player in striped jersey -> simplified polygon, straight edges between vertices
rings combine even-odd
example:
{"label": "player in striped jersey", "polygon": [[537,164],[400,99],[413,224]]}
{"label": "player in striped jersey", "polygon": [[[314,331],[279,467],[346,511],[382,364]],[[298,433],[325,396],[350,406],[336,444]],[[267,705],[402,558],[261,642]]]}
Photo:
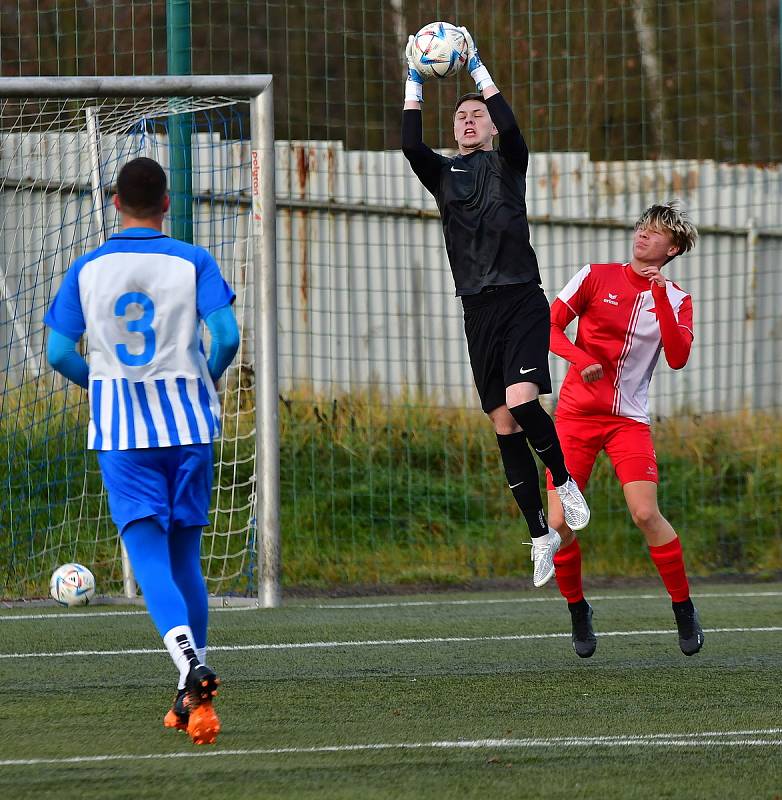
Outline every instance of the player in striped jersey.
{"label": "player in striped jersey", "polygon": [[[556,426],[569,472],[584,491],[598,452],[605,450],[613,464],[633,519],[645,536],[651,557],[670,595],[678,629],[680,649],[688,656],[701,650],[704,635],[690,597],[680,541],[674,529],[660,513],[657,502],[658,471],[649,425],[648,386],[661,350],[672,369],[681,369],[687,363],[693,338],[691,296],[660,273],[665,263],[693,248],[698,232],[675,202],[648,208],[636,223],[630,263],[586,264],[568,283],[553,302],[551,316],[551,351],[569,361],[571,365],[561,388],[556,413]],[[562,545],[554,559],[556,580],[563,596],[567,599],[571,615],[574,648],[580,657],[591,657],[597,644],[591,622],[592,608],[583,596],[581,577],[581,554],[578,540],[565,522],[560,502],[548,475],[549,523],[561,533]],[[575,344],[566,337],[565,329],[577,316],[579,320]]]}
{"label": "player in striped jersey", "polygon": [[[90,418],[87,447],[96,451],[113,518],[123,539],[150,614],[180,674],[176,698],[164,725],[186,730],[196,744],[213,743],[221,726],[211,703],[220,679],[205,663],[208,601],[200,560],[201,529],[208,521],[213,469],[212,441],[219,433],[220,404],[214,385],[237,352],[240,337],[231,305],[236,297],[208,251],[162,234],[163,218],[169,207],[166,176],[159,164],[146,157],[127,162],[118,174],[115,205],[121,216],[121,230],[101,246],[72,263],[45,318],[49,331],[47,354],[52,367],[89,391]],[[208,360],[201,343],[201,321],[210,329],[212,340]],[[89,364],[76,352],[76,343],[87,334]]]}

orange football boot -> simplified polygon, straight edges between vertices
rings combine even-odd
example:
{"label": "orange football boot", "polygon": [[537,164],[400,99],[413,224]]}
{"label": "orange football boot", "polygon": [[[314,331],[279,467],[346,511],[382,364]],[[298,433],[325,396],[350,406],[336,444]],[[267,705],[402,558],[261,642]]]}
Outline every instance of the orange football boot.
{"label": "orange football boot", "polygon": [[198,665],[191,668],[187,678],[185,690],[186,694],[185,704],[189,714],[186,729],[193,742],[198,745],[214,743],[221,728],[220,721],[214,709],[212,701],[217,694],[217,690],[220,680],[212,670],[205,665]]}
{"label": "orange football boot", "polygon": [[178,691],[171,708],[166,714],[163,721],[164,727],[171,728],[181,731],[187,731],[189,717],[189,713],[186,702],[187,694],[185,688]]}

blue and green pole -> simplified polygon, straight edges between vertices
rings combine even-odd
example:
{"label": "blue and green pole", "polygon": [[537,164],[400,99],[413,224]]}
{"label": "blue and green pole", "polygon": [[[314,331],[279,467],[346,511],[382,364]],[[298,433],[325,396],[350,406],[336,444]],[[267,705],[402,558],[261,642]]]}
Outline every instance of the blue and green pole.
{"label": "blue and green pole", "polygon": [[[172,234],[175,238],[189,242],[193,242],[193,213],[191,133],[192,129],[192,114],[174,114],[169,117],[168,127],[169,145],[169,188],[171,200],[170,214]],[[191,17],[190,0],[166,0],[167,40],[167,70],[169,75],[191,75]]]}

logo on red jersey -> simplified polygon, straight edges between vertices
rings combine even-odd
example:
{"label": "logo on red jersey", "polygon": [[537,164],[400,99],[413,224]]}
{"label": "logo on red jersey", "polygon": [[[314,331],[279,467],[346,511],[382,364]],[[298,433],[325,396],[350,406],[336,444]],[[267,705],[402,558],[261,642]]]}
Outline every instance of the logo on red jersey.
{"label": "logo on red jersey", "polygon": [[608,298],[603,298],[603,302],[615,306],[619,306],[618,299],[618,294],[615,294],[608,292]]}

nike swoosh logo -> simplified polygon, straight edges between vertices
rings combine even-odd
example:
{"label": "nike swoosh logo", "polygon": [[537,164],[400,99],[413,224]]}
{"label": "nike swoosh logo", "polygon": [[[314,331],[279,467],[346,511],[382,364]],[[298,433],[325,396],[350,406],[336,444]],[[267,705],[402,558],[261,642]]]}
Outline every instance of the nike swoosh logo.
{"label": "nike swoosh logo", "polygon": [[512,485],[509,485],[509,488],[512,489],[517,487],[523,484],[524,482],[525,481],[521,481],[517,483]]}
{"label": "nike swoosh logo", "polygon": [[452,166],[450,171],[453,172],[461,172],[465,173],[469,172],[468,170],[460,169],[456,168]]}
{"label": "nike swoosh logo", "polygon": [[528,373],[537,369],[538,368],[535,367],[526,369],[524,368],[520,368],[519,372],[523,375]]}

